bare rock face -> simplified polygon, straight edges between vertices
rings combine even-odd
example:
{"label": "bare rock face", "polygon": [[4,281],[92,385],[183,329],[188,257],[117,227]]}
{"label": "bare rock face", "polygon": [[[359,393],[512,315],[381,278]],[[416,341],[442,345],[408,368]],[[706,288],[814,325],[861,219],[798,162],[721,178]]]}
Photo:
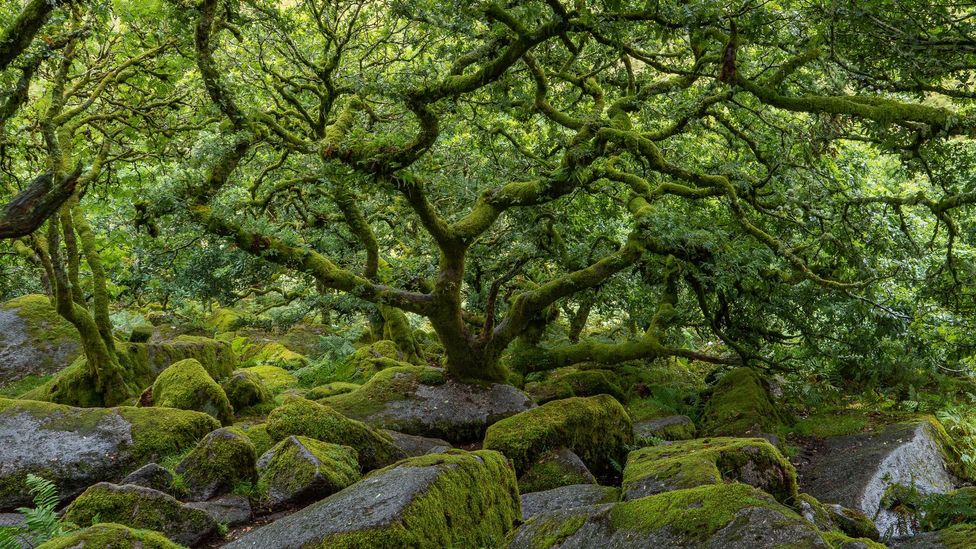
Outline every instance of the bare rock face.
{"label": "bare rock face", "polygon": [[441,438],[453,443],[463,443],[481,440],[489,426],[500,420],[536,406],[526,394],[513,386],[495,383],[485,385],[464,383],[448,378],[441,369],[419,366],[400,366],[386,369],[376,374],[363,386],[351,392],[320,400],[342,413],[376,427],[419,436]]}
{"label": "bare rock face", "polygon": [[896,514],[886,509],[879,509],[886,490],[893,485],[914,486],[922,494],[942,493],[950,491],[959,483],[951,472],[950,452],[941,430],[933,418],[913,422],[890,425],[878,434],[862,434],[829,438],[825,440],[825,446],[810,462],[799,467],[801,489],[825,503],[834,503],[862,511],[869,517],[874,517],[875,524],[882,535],[890,534],[896,537],[910,536],[914,533],[906,523],[900,525]]}
{"label": "bare rock face", "polygon": [[619,497],[619,489],[613,487],[601,486],[594,484],[579,484],[563,486],[549,490],[524,494],[521,496],[522,512],[523,522],[540,513],[559,511],[616,502]]}
{"label": "bare rock face", "polygon": [[0,386],[16,381],[30,375],[45,375],[55,373],[68,366],[82,351],[79,334],[73,325],[59,315],[45,295],[28,295],[0,304]]}

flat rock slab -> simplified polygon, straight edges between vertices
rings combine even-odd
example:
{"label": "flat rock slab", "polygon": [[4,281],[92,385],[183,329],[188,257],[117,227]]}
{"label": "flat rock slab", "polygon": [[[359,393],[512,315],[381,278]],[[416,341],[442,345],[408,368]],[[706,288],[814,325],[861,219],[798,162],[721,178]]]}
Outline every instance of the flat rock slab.
{"label": "flat rock slab", "polygon": [[849,508],[860,510],[873,519],[881,535],[890,533],[896,537],[912,535],[911,531],[899,526],[896,514],[883,509],[878,512],[884,491],[892,484],[913,485],[923,494],[948,492],[957,485],[957,481],[949,471],[944,444],[935,426],[927,420],[890,425],[879,433],[826,438],[823,447],[806,463],[799,465],[798,470],[801,490],[812,495],[822,502],[839,504]]}
{"label": "flat rock slab", "polygon": [[426,454],[436,450],[439,453],[451,448],[451,444],[442,439],[408,434],[390,430],[385,430],[386,433],[391,436],[395,445],[403,451],[408,457],[414,457]]}
{"label": "flat rock slab", "polygon": [[522,514],[522,519],[527,520],[536,514],[591,506],[608,503],[616,502],[619,496],[619,489],[613,487],[601,486],[594,484],[580,484],[560,487],[545,491],[528,493],[521,496]]}

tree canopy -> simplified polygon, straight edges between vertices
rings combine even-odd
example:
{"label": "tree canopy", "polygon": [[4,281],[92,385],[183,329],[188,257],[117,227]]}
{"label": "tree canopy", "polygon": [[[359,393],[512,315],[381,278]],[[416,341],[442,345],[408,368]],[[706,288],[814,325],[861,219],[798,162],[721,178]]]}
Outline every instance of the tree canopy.
{"label": "tree canopy", "polygon": [[651,0],[463,2],[435,0],[33,0],[0,6],[0,197],[7,203],[0,221],[0,291],[9,295],[45,288],[57,298],[59,312],[80,328],[93,378],[111,402],[132,394],[113,343],[110,303],[254,303],[292,315],[364,315],[414,361],[424,360],[414,328],[436,333],[450,372],[463,379],[502,381],[509,375],[592,361],[609,365],[670,357],[894,385],[921,372],[968,373],[976,350],[973,334],[974,221],[976,17],[952,3],[881,0]]}

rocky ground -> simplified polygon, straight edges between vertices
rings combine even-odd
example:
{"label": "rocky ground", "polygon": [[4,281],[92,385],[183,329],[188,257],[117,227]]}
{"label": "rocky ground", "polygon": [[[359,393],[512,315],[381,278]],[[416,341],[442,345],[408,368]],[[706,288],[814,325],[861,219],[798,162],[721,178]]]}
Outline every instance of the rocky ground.
{"label": "rocky ground", "polygon": [[[0,343],[0,357],[31,356],[30,360],[0,360],[0,418],[0,533],[0,547],[87,548],[501,547],[732,548],[786,547],[899,548],[976,547],[976,525],[968,526],[966,510],[947,505],[940,520],[920,519],[909,498],[943,493],[948,501],[969,502],[968,473],[939,422],[928,416],[870,417],[838,409],[804,420],[805,430],[778,403],[778,391],[748,368],[729,370],[709,384],[675,367],[567,368],[507,384],[466,384],[447,378],[442,368],[401,362],[392,341],[363,345],[322,383],[308,382],[312,335],[264,334],[215,329],[216,338],[175,338],[150,330],[130,337],[131,355],[143,357],[151,378],[139,400],[115,408],[81,407],[49,402],[82,367],[76,364],[56,374],[50,363],[70,363],[71,336],[43,329],[51,310],[21,314],[24,302],[0,307],[5,337]],[[57,495],[39,503],[36,477],[53,482]],[[47,507],[56,512],[45,525],[34,519]],[[931,524],[955,524],[933,532]]]}

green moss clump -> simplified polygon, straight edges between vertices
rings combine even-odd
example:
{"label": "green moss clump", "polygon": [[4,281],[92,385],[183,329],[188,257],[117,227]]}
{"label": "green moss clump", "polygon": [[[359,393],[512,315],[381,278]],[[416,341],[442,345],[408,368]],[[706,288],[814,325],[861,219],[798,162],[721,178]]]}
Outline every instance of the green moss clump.
{"label": "green moss clump", "polygon": [[263,365],[270,365],[289,370],[295,370],[309,365],[309,360],[304,356],[289,349],[280,343],[276,342],[268,342],[255,345],[240,355],[246,364]]}
{"label": "green moss clump", "polygon": [[97,391],[95,379],[89,370],[86,359],[82,355],[68,366],[43,383],[23,393],[19,398],[63,404],[78,407],[92,408],[105,406],[103,396]]}
{"label": "green moss clump", "polygon": [[973,540],[976,539],[976,525],[970,524],[959,524],[945,529],[938,532],[938,539],[944,545],[946,549],[971,549],[973,545]]}
{"label": "green moss clump", "polygon": [[28,375],[16,381],[7,384],[0,388],[0,397],[16,398],[41,386],[48,382],[52,379],[53,375]]}
{"label": "green moss clump", "polygon": [[363,418],[383,411],[388,402],[402,400],[413,394],[418,385],[439,385],[445,382],[446,378],[443,370],[424,366],[405,365],[388,368],[378,373],[357,390],[325,398],[323,402],[348,417]]}
{"label": "green moss clump", "polygon": [[270,391],[264,386],[260,377],[253,372],[238,370],[220,383],[233,409],[239,412],[247,408],[269,402],[273,399]]}
{"label": "green moss clump", "polygon": [[99,523],[87,528],[72,532],[64,536],[53,539],[41,545],[36,549],[182,549],[180,545],[176,544],[157,532],[146,530],[132,529],[122,525],[113,523]]}
{"label": "green moss clump", "polygon": [[258,479],[255,465],[257,456],[255,447],[245,433],[236,428],[223,428],[214,431],[206,436],[177,466],[175,472],[182,476],[184,484],[192,497],[197,500],[205,500],[230,491],[239,482],[254,482]]}
{"label": "green moss clump", "polygon": [[601,369],[579,369],[571,367],[557,369],[547,373],[544,379],[525,382],[524,389],[534,401],[540,404],[553,400],[562,399],[578,396],[592,396],[600,394],[608,394],[621,401],[626,401],[626,397],[616,378],[614,372]]}
{"label": "green moss clump", "polygon": [[[406,547],[498,547],[503,544],[506,533],[512,529],[521,516],[520,501],[515,477],[507,459],[499,453],[485,450],[473,452],[453,451],[443,454],[433,454],[406,459],[393,467],[437,467],[442,472],[424,493],[408,504],[397,521],[375,529],[336,534],[322,541],[319,547],[340,548]],[[376,471],[373,476],[381,475],[384,471]]]}
{"label": "green moss clump", "polygon": [[286,390],[297,386],[298,380],[294,375],[280,367],[265,365],[239,369],[239,371],[251,373],[258,376],[263,384],[272,395],[276,395]]}
{"label": "green moss clump", "polygon": [[145,343],[149,341],[153,335],[154,327],[150,324],[141,324],[133,327],[129,336],[129,341],[133,343]]}
{"label": "green moss clump", "polygon": [[344,382],[334,382],[315,387],[308,391],[305,396],[311,400],[316,400],[352,392],[360,388],[362,386],[357,384]]}
{"label": "green moss clump", "polygon": [[762,433],[774,433],[782,430],[783,419],[781,413],[771,400],[767,389],[762,379],[756,371],[750,368],[735,368],[722,377],[705,406],[702,418],[702,424],[706,432],[713,435],[734,436],[752,435],[757,436]]}
{"label": "green moss clump", "polygon": [[152,461],[159,462],[167,457],[181,453],[192,447],[207,434],[221,426],[210,414],[176,409],[120,407],[117,412],[132,425],[131,429],[133,444],[131,450],[135,459],[140,465]]}
{"label": "green moss clump", "polygon": [[289,504],[328,496],[358,481],[360,476],[357,451],[352,447],[328,443],[301,436],[290,436],[276,445],[271,451],[271,456],[267,463],[263,463],[258,485],[259,492],[265,496],[272,505]]}
{"label": "green moss clump", "polygon": [[241,428],[242,432],[250,439],[255,448],[257,456],[260,456],[273,447],[275,442],[267,432],[267,427],[265,423],[261,423]]}
{"label": "green moss clump", "polygon": [[668,527],[683,539],[706,540],[734,519],[739,511],[748,507],[762,507],[774,509],[791,518],[802,520],[795,512],[777,502],[769,495],[748,485],[734,483],[706,485],[688,489],[673,491],[620,503],[614,506],[609,516],[614,527],[642,532],[653,531]]}
{"label": "green moss clump", "polygon": [[65,509],[63,520],[76,524],[92,524],[96,518],[100,521],[115,523],[133,528],[152,530],[162,533],[174,541],[190,544],[208,536],[216,530],[216,523],[208,514],[200,510],[187,507],[171,496],[151,489],[135,486],[120,486],[103,482],[90,487],[80,495]]}
{"label": "green moss clump", "polygon": [[614,463],[622,462],[626,446],[632,443],[633,437],[631,420],[621,404],[610,395],[599,395],[592,397],[578,397],[550,402],[499,421],[488,428],[484,441],[484,449],[498,450],[514,461],[516,471],[520,474],[524,473],[530,465],[546,452],[562,447],[574,451],[597,477],[612,476],[614,472]]}
{"label": "green moss clump", "polygon": [[366,382],[379,372],[388,368],[410,366],[410,363],[405,361],[404,356],[398,349],[395,342],[388,340],[381,340],[359,348],[342,363],[337,366],[329,381],[338,381],[362,384]]}
{"label": "green moss clump", "polygon": [[795,423],[791,430],[794,434],[823,438],[856,434],[864,431],[870,427],[871,423],[865,412],[860,410],[836,410],[832,411],[816,414]]}
{"label": "green moss clump", "polygon": [[289,436],[300,435],[326,442],[354,447],[358,453],[360,464],[365,471],[385,466],[406,456],[396,445],[390,436],[361,422],[346,417],[330,407],[305,399],[293,398],[269,414],[267,421],[267,431],[276,442]]}
{"label": "green moss clump", "polygon": [[216,307],[207,321],[207,325],[217,333],[230,332],[246,325],[246,320],[243,314],[231,308]]}
{"label": "green moss clump", "polygon": [[665,491],[683,489],[735,480],[755,486],[769,493],[781,502],[793,502],[798,495],[798,491],[795,468],[765,439],[707,438],[643,448],[629,453],[624,471],[622,488],[627,499],[631,499]]}
{"label": "green moss clump", "polygon": [[564,486],[580,484],[595,484],[596,480],[590,472],[577,461],[575,465],[567,460],[564,453],[557,451],[545,454],[522,475],[518,480],[519,489],[522,494],[547,490]]}
{"label": "green moss clump", "polygon": [[186,359],[173,364],[158,376],[152,387],[153,405],[157,406],[200,411],[215,417],[224,425],[233,423],[233,411],[227,396],[222,389],[210,376],[200,363],[194,359]]}

